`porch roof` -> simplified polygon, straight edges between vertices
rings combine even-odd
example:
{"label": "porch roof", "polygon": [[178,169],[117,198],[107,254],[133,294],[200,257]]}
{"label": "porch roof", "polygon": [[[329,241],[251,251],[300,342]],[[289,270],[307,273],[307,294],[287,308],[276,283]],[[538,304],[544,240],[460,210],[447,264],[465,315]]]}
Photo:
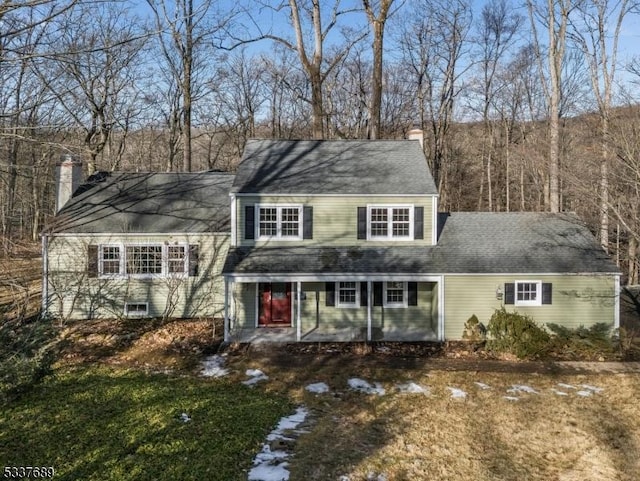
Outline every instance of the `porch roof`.
{"label": "porch roof", "polygon": [[344,273],[377,274],[404,274],[433,272],[430,248],[412,246],[390,247],[262,247],[258,248],[238,247],[229,251],[223,271],[224,274],[334,274]]}

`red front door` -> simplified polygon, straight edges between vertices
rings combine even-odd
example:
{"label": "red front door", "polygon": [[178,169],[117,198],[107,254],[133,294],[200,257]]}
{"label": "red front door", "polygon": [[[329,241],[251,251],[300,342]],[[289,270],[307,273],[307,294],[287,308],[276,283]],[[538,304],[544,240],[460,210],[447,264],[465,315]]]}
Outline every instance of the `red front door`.
{"label": "red front door", "polygon": [[291,326],[291,283],[259,283],[259,326]]}

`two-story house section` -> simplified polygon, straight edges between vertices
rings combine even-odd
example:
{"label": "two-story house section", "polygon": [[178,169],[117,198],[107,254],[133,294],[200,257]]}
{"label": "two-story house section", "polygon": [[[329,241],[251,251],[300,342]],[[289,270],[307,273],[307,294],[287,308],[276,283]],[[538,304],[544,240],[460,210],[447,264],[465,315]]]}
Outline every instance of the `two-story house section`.
{"label": "two-story house section", "polygon": [[441,340],[444,334],[442,303],[444,288],[441,275],[430,273],[428,249],[437,242],[437,216],[438,194],[419,142],[399,140],[359,141],[355,140],[315,141],[249,140],[231,189],[231,246],[223,272],[225,277],[225,340],[257,341]]}

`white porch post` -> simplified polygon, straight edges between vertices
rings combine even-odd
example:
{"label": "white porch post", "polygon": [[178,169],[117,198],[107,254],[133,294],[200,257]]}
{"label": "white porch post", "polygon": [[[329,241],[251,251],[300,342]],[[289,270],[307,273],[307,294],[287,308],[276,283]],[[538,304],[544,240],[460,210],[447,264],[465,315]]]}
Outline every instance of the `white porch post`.
{"label": "white porch post", "polygon": [[372,305],[373,301],[372,290],[372,281],[367,281],[367,341],[372,341]]}
{"label": "white porch post", "polygon": [[296,318],[296,340],[299,342],[301,339],[301,281],[297,281],[297,288],[296,297],[297,301]]}
{"label": "white porch post", "polygon": [[229,342],[230,338],[229,325],[229,281],[225,276],[224,285],[224,342]]}

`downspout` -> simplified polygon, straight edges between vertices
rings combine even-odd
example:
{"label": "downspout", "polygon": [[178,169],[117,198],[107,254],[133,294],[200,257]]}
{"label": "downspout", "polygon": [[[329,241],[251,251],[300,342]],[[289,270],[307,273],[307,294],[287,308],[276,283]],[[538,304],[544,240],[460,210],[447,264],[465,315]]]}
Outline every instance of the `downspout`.
{"label": "downspout", "polygon": [[47,234],[42,234],[42,261],[43,265],[42,286],[42,295],[41,306],[42,316],[47,317],[49,313],[48,312],[48,291],[49,293],[48,284],[48,238]]}
{"label": "downspout", "polygon": [[619,335],[620,321],[620,274],[614,276],[614,329]]}

